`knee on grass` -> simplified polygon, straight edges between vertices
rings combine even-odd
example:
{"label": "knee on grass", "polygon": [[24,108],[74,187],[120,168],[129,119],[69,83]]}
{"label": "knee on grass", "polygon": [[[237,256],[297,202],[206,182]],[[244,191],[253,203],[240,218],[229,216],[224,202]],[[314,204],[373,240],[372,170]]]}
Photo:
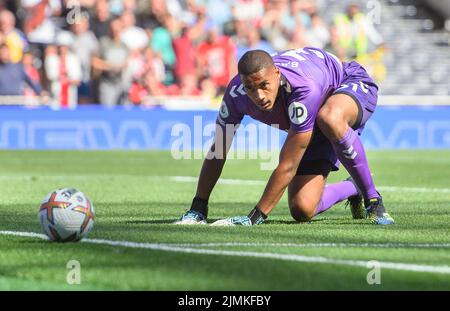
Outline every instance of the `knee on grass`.
{"label": "knee on grass", "polygon": [[297,200],[290,202],[289,207],[291,215],[297,222],[307,222],[311,220],[315,215],[315,204],[311,202],[304,199],[300,200]]}

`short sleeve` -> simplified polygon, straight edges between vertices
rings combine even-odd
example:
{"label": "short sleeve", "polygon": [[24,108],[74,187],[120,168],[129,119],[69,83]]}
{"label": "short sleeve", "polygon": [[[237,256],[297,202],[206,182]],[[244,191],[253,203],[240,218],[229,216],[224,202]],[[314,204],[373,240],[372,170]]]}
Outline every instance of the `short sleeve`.
{"label": "short sleeve", "polygon": [[290,125],[290,129],[296,132],[305,132],[313,130],[315,124],[315,120],[320,106],[321,106],[323,98],[323,94],[318,86],[314,84],[311,84],[300,89],[295,90],[289,99],[287,104],[288,108],[288,113]]}
{"label": "short sleeve", "polygon": [[216,125],[217,124],[224,127],[228,124],[236,125],[240,123],[244,117],[243,113],[239,111],[238,106],[238,98],[233,98],[230,93],[230,89],[233,88],[231,82],[226,91],[222,101],[216,121]]}

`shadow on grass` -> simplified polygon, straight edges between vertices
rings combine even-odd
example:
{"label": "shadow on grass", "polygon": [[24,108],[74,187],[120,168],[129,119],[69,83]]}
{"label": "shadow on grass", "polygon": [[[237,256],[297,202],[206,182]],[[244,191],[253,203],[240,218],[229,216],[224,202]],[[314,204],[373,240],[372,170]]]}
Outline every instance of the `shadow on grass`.
{"label": "shadow on grass", "polygon": [[[361,220],[357,221],[349,219],[337,218],[321,218],[319,219],[313,219],[308,222],[299,222],[295,220],[282,220],[272,219],[266,220],[264,224],[271,225],[299,225],[297,226],[306,225],[320,224],[339,225],[372,225],[369,223]],[[119,223],[130,225],[155,224],[157,225],[172,224],[180,218],[170,218],[165,219],[151,220],[153,219],[145,220],[131,220],[120,222]],[[208,224],[212,223],[223,218],[208,218]]]}
{"label": "shadow on grass", "polygon": [[171,224],[179,219],[172,218],[172,219],[153,220],[137,220],[125,221],[121,223],[133,225],[148,224]]}

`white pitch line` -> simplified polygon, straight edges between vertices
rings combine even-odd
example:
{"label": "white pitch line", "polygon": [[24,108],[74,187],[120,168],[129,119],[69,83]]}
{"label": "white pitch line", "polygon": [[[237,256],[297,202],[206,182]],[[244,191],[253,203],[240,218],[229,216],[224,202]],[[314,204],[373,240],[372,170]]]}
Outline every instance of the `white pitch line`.
{"label": "white pitch line", "polygon": [[[152,243],[140,243],[125,241],[117,241],[98,239],[85,239],[81,242],[87,243],[112,246],[117,246],[130,248],[145,249],[182,253],[209,255],[215,255],[237,257],[247,257],[271,259],[300,262],[341,265],[369,268],[368,261],[358,260],[335,259],[318,256],[308,256],[293,254],[287,254],[260,252],[238,251],[214,250],[210,249],[194,248],[174,246],[170,244]],[[379,261],[380,268],[395,270],[400,270],[414,272],[423,272],[445,274],[450,274],[450,266],[439,266],[427,265],[404,263],[386,262]],[[25,237],[32,237],[36,238],[47,239],[45,235],[31,232],[0,231],[0,235],[9,235]]]}
{"label": "white pitch line", "polygon": [[46,240],[48,240],[48,238],[46,235],[33,232],[28,232],[10,231],[0,231],[0,235],[9,235],[23,237],[29,237],[38,238]]}
{"label": "white pitch line", "polygon": [[[150,180],[158,180],[165,179],[176,182],[193,183],[197,183],[199,177],[187,176],[150,176],[119,174],[113,174],[111,175],[42,175],[38,176],[24,175],[0,175],[0,181],[22,180],[29,181],[34,179],[59,181],[70,180],[88,180],[92,179],[103,180],[110,180],[116,178],[142,178]],[[379,186],[377,187],[380,191],[393,192],[401,192],[424,193],[450,193],[450,188],[437,188],[415,187],[385,186]],[[217,183],[225,185],[244,185],[255,186],[266,185],[267,181],[261,180],[235,179],[220,178]]]}
{"label": "white pitch line", "polygon": [[237,246],[260,247],[287,247],[310,248],[315,248],[313,247],[322,248],[371,248],[369,247],[378,248],[428,248],[433,249],[446,248],[450,248],[450,243],[263,243],[241,242],[213,242],[211,243],[181,243],[171,244],[172,246],[185,247],[233,247]]}

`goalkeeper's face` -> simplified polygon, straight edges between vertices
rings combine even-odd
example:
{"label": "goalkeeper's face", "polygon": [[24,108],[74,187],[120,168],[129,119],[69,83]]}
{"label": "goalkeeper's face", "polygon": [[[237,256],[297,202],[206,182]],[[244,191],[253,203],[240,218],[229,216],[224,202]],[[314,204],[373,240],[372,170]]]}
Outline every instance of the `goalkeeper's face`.
{"label": "goalkeeper's face", "polygon": [[263,111],[271,111],[274,106],[280,84],[280,77],[281,75],[279,70],[276,66],[264,68],[254,73],[247,75],[241,75],[240,77],[247,95],[258,108]]}

